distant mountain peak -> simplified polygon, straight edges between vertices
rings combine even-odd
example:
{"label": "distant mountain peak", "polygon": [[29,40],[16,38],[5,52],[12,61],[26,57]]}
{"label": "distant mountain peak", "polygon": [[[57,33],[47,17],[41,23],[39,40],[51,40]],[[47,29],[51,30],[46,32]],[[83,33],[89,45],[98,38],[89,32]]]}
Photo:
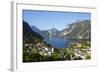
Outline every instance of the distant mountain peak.
{"label": "distant mountain peak", "polygon": [[51,28],[53,29],[50,29],[50,31],[56,32],[60,31],[55,28]]}
{"label": "distant mountain peak", "polygon": [[30,25],[31,29],[35,32],[41,35],[42,37],[47,38],[47,36],[43,34],[43,32],[38,28],[34,25]]}

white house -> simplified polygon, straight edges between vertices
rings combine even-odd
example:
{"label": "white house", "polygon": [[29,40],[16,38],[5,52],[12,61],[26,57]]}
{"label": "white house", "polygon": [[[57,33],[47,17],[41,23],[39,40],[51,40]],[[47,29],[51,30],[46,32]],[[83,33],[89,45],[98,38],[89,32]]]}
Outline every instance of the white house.
{"label": "white house", "polygon": [[46,55],[44,56],[49,55],[49,56],[54,52],[54,48],[45,48],[41,50],[40,53],[42,55]]}

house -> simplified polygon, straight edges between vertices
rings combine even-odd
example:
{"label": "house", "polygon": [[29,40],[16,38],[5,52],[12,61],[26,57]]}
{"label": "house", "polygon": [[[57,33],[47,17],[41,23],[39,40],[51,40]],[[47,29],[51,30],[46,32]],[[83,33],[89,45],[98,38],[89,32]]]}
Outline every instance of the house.
{"label": "house", "polygon": [[33,45],[34,44],[28,43],[30,44],[25,44],[25,47],[29,49],[31,49]]}
{"label": "house", "polygon": [[49,55],[49,56],[54,52],[54,48],[43,48],[40,52],[41,55],[46,55],[44,56]]}

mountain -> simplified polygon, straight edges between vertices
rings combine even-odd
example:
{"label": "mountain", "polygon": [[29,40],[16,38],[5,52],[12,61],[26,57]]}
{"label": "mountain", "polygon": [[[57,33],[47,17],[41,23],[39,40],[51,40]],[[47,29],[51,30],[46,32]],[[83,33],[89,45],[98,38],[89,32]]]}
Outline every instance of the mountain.
{"label": "mountain", "polygon": [[31,29],[35,32],[42,36],[43,38],[47,38],[47,36],[43,34],[43,32],[35,26],[31,26],[30,24]]}
{"label": "mountain", "polygon": [[49,38],[54,37],[58,37],[59,33],[59,31],[57,29],[53,28],[49,30],[44,30],[42,31],[44,35],[48,36]]}
{"label": "mountain", "polygon": [[37,40],[42,41],[43,39],[43,37],[39,34],[33,31],[29,25],[26,21],[23,21],[23,43],[33,43],[33,40]]}
{"label": "mountain", "polygon": [[90,38],[91,34],[91,21],[89,20],[84,20],[82,21],[78,21],[74,23],[70,24],[69,25],[69,26],[61,31],[59,35],[61,36],[59,37],[70,38],[84,38],[85,39]]}
{"label": "mountain", "polygon": [[41,30],[39,29],[35,26],[30,26],[27,22],[23,21],[23,34],[25,41],[25,43],[27,39],[29,43],[30,40],[31,42],[33,38],[34,39],[42,40],[46,38],[56,38],[54,37],[59,38],[70,38],[85,39],[90,39],[91,37],[91,21],[89,20],[83,20],[81,21],[77,21],[73,23],[69,24],[67,24],[67,28],[66,26],[63,30],[60,31],[54,28],[53,28],[49,30]]}
{"label": "mountain", "polygon": [[83,38],[86,39],[90,39],[91,35],[91,21],[89,20],[80,20],[82,21],[77,21],[73,23],[69,24],[67,24],[67,27],[60,31],[54,28],[50,29],[51,30],[46,30],[42,31],[44,35],[48,36],[49,38],[53,37],[64,38],[75,38],[80,39],[78,38],[83,39]]}

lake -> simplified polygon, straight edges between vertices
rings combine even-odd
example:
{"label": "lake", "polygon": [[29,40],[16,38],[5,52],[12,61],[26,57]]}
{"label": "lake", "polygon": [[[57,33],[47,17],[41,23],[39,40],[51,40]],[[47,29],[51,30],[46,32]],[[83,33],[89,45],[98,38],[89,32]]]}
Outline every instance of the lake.
{"label": "lake", "polygon": [[70,42],[70,40],[68,39],[54,38],[48,38],[50,39],[45,39],[43,40],[52,46],[52,47],[57,48],[67,48],[69,46]]}

